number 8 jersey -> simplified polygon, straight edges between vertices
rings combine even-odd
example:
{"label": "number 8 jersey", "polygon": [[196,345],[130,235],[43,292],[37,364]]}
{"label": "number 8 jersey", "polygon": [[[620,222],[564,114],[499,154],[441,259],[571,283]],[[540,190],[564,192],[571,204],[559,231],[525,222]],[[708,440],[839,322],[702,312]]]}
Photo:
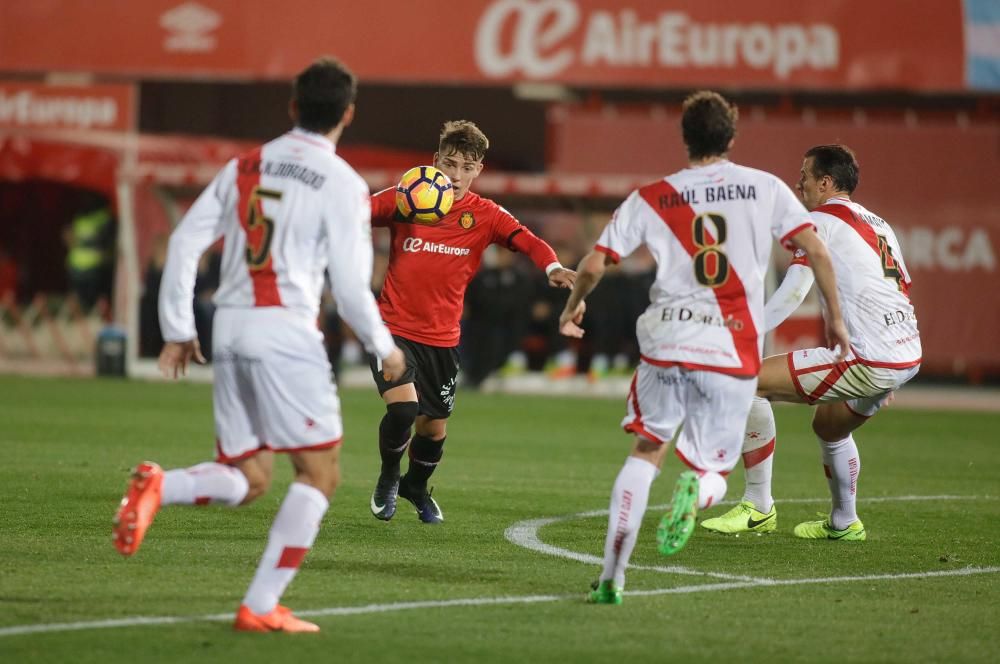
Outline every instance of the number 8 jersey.
{"label": "number 8 jersey", "polygon": [[814,227],[806,210],[788,186],[772,174],[723,161],[686,169],[632,192],[615,212],[595,247],[616,262],[645,244],[657,262],[657,273],[650,291],[650,306],[637,322],[637,335],[643,361],[657,366],[676,366],[746,377],[756,376],[760,368],[763,339],[764,282],[774,238],[791,249],[790,238],[803,229]]}

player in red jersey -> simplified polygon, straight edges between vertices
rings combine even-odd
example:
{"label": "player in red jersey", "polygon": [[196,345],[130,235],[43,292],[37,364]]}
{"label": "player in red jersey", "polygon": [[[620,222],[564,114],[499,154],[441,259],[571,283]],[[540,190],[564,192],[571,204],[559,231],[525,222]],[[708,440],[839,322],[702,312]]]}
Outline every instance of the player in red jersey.
{"label": "player in red jersey", "polygon": [[[382,317],[406,357],[407,370],[400,380],[385,380],[378,359],[372,361],[372,374],[388,409],[379,426],[379,448],[383,465],[371,499],[371,512],[380,520],[390,520],[395,513],[398,495],[413,503],[422,522],[435,524],[444,520],[440,509],[427,490],[427,481],[442,458],[447,420],[454,406],[458,368],[458,347],[465,290],[481,264],[483,252],[493,243],[526,254],[548,277],[550,286],[572,288],[577,273],[561,266],[553,249],[497,203],[469,191],[474,179],[481,173],[489,140],[473,122],[461,120],[444,123],[433,164],[450,178],[454,187],[454,204],[444,219],[432,225],[406,220],[396,209],[394,188],[387,189],[372,196],[372,225],[390,228],[391,244],[388,269],[379,302]],[[400,460],[409,447],[409,471],[400,478]]]}

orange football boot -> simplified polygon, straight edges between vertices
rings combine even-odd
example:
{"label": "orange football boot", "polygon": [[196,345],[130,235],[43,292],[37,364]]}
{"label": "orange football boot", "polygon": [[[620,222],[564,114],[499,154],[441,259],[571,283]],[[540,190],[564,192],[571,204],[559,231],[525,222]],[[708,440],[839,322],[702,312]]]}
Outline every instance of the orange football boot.
{"label": "orange football boot", "polygon": [[241,605],[237,614],[233,627],[234,631],[257,632],[268,632],[277,631],[291,633],[300,633],[319,632],[320,628],[315,624],[299,619],[292,614],[290,609],[279,604],[269,613],[265,615],[254,614],[247,605]]}
{"label": "orange football boot", "polygon": [[131,556],[137,551],[161,504],[161,491],[164,474],[160,466],[152,462],[142,462],[135,468],[113,523],[113,541],[117,550],[124,556]]}

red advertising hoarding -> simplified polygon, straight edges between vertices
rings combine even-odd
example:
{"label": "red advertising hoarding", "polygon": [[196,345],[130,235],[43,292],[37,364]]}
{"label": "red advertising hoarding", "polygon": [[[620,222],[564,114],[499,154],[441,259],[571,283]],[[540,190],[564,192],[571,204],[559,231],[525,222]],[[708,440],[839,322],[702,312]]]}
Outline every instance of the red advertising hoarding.
{"label": "red advertising hoarding", "polygon": [[31,130],[51,130],[126,131],[135,127],[136,104],[134,88],[130,85],[53,86],[27,82],[0,81],[0,129]]}
{"label": "red advertising hoarding", "polygon": [[[1000,127],[994,122],[972,122],[959,116],[924,118],[912,113],[908,119],[867,117],[863,114],[817,118],[816,112],[770,117],[749,107],[742,110],[732,157],[736,162],[773,172],[791,186],[797,181],[805,150],[815,145],[836,142],[853,147],[861,165],[861,179],[855,198],[888,221],[901,241],[904,259],[913,280],[910,296],[918,314],[926,373],[980,374],[1000,371],[1000,292],[992,286],[1000,275],[1000,214],[996,211],[997,175],[1000,171]],[[596,110],[568,106],[554,108],[550,115],[550,171],[554,174],[643,172],[654,178],[682,168],[688,163],[681,135],[678,109],[627,108]]]}
{"label": "red advertising hoarding", "polygon": [[739,3],[717,0],[629,0],[474,0],[446,5],[395,2],[339,3],[310,0],[285,0],[276,14],[274,3],[255,0],[68,0],[49,2],[0,1],[0,70],[25,72],[80,71],[132,76],[251,78],[289,78],[320,54],[333,54],[345,61],[367,82],[485,84],[536,81],[584,86],[645,88],[711,86],[754,88],[850,90],[895,89],[943,91],[964,89],[964,31],[961,1],[937,2],[932,11],[905,0],[832,0],[822,3]]}

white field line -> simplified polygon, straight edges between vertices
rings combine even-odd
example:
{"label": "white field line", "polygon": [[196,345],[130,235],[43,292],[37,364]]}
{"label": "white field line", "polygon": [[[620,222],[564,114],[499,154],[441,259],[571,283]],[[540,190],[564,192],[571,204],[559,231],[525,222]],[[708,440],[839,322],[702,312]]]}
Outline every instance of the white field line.
{"label": "white field line", "polygon": [[[515,545],[537,552],[597,566],[603,565],[603,559],[597,556],[573,551],[545,543],[540,538],[538,532],[542,527],[556,523],[583,518],[606,516],[609,510],[605,509],[577,513],[563,516],[535,519],[518,522],[507,528],[504,534],[506,539]],[[703,571],[680,566],[663,566],[629,565],[631,569],[682,575],[702,576],[756,584],[770,583],[770,579],[752,577],[719,572]],[[943,495],[935,496],[910,496],[873,497],[858,501],[867,502],[982,500],[991,500],[995,497]],[[801,498],[775,501],[782,504],[820,503],[829,502],[829,498]],[[649,506],[648,510],[665,510],[669,504]],[[720,505],[735,504],[738,501],[721,501]]]}
{"label": "white field line", "polygon": [[[999,573],[1000,567],[972,567],[960,569],[912,573],[776,580],[747,577],[700,571],[681,567],[633,566],[640,569],[732,579],[730,583],[715,583],[625,592],[629,596],[649,596],[669,594],[687,594],[759,587],[929,578]],[[417,601],[295,611],[298,616],[306,617],[345,616],[392,612],[426,608],[441,608],[541,603],[579,599],[580,593],[563,595],[541,595],[510,597]],[[0,628],[0,638],[32,634],[178,624],[200,622],[231,622],[235,615],[227,613],[196,616],[139,616],[105,620],[11,626]],[[541,542],[537,537],[537,528],[563,520],[606,515],[608,510],[595,510],[567,516],[518,522],[506,530],[505,536],[520,547],[526,545],[511,539],[511,532],[527,537],[529,533],[540,548],[526,547],[543,553],[565,557],[582,562],[600,564],[601,560],[596,557],[565,550]],[[917,496],[877,497],[861,500],[871,502],[945,500],[995,500],[993,496],[946,496]],[[786,499],[781,503],[821,503],[828,499]],[[666,509],[664,505],[648,509]],[[735,501],[724,501],[730,505]]]}
{"label": "white field line", "polygon": [[[855,582],[869,582],[992,574],[1000,572],[1000,567],[969,568],[902,574],[888,574],[819,578],[749,581],[694,585],[626,592],[626,596],[650,596],[670,594],[690,594],[758,587]],[[559,595],[543,595],[405,602],[296,611],[296,615],[303,617],[345,616],[392,612],[416,609],[544,603],[581,599],[581,593]],[[0,629],[0,637],[42,633],[65,632],[123,627],[150,626],[202,622],[231,622],[235,614],[213,614],[200,616],[174,617],[132,617],[108,620],[14,626]]]}
{"label": "white field line", "polygon": [[[592,565],[601,566],[603,562],[601,557],[572,551],[551,545],[541,541],[538,532],[540,528],[556,523],[581,518],[604,516],[608,514],[608,510],[595,510],[561,517],[542,518],[518,522],[507,528],[504,534],[507,540],[518,546],[541,553],[569,559]],[[734,581],[753,582],[758,581],[751,577],[724,573],[704,572],[680,566],[650,566],[630,565],[631,569],[647,570],[684,575],[706,576]],[[651,509],[659,509],[657,505]]]}

